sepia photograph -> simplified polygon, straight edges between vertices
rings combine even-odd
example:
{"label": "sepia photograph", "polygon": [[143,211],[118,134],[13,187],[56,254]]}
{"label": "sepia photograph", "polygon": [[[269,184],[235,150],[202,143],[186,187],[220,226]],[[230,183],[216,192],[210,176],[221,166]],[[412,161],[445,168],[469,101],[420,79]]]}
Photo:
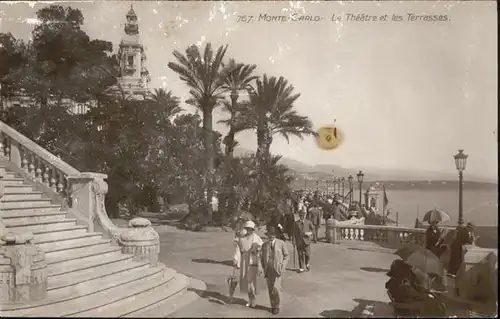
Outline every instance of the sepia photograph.
{"label": "sepia photograph", "polygon": [[498,316],[498,19],[496,1],[12,1],[0,2],[0,317],[266,318],[281,317],[336,318],[399,318],[403,317],[490,318]]}

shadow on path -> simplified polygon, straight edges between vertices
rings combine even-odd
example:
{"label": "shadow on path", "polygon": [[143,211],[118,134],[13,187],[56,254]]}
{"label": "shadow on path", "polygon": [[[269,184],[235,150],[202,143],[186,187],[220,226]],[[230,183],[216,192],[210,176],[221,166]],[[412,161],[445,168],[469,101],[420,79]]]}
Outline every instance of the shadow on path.
{"label": "shadow on path", "polygon": [[380,315],[384,316],[384,314],[373,314],[375,308],[379,309],[382,307],[388,307],[386,303],[378,301],[363,299],[355,298],[352,300],[358,303],[358,305],[350,311],[339,309],[326,310],[322,311],[319,315],[323,317],[332,318],[359,318],[364,313],[362,312],[366,310],[371,313],[371,316],[380,316]]}
{"label": "shadow on path", "polygon": [[367,272],[382,273],[386,273],[390,270],[388,269],[386,269],[375,267],[360,267],[360,269]]}
{"label": "shadow on path", "polygon": [[198,263],[217,264],[233,267],[233,263],[231,260],[219,261],[214,260],[210,259],[200,258],[196,258],[198,259],[192,259],[192,262]]}
{"label": "shadow on path", "polygon": [[[189,288],[186,290],[194,292],[199,296],[204,299],[208,300],[210,302],[219,304],[224,305],[240,305],[245,306],[246,302],[244,299],[235,297],[231,298],[228,296],[215,291],[203,290],[198,289],[194,288]],[[260,305],[256,305],[253,309],[260,310],[269,311],[268,308]]]}

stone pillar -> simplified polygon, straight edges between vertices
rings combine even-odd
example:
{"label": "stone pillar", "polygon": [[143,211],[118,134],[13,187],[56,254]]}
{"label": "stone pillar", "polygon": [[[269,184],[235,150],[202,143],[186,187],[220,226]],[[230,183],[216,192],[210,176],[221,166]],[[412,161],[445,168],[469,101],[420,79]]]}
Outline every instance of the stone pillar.
{"label": "stone pillar", "polygon": [[47,264],[45,260],[45,254],[39,248],[32,244],[33,234],[28,233],[22,234],[8,234],[2,237],[2,241],[6,244],[0,248],[0,302],[21,302],[26,303],[44,299],[47,295]]}
{"label": "stone pillar", "polygon": [[149,261],[151,266],[156,266],[160,249],[159,238],[158,234],[151,226],[151,222],[144,218],[135,218],[129,221],[129,228],[121,233],[119,242],[122,247],[122,252],[135,255],[134,259],[139,260]]}
{"label": "stone pillar", "polygon": [[332,218],[331,218],[326,221],[326,238],[328,243],[336,244],[338,239],[339,233],[337,232],[340,230],[335,227],[338,225],[338,221]]}
{"label": "stone pillar", "polygon": [[95,209],[93,183],[95,179],[102,179],[106,178],[106,175],[97,173],[82,173],[75,176],[69,176],[67,179],[69,183],[70,197],[71,197],[70,204],[68,211],[71,216],[77,219],[78,223],[88,227],[89,232],[94,232],[96,218],[95,213]]}

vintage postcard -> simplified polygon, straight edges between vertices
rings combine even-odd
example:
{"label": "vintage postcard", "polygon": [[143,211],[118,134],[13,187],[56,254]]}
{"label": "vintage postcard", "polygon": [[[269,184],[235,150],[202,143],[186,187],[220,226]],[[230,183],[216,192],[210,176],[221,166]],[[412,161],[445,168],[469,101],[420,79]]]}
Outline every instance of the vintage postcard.
{"label": "vintage postcard", "polygon": [[157,317],[475,317],[497,316],[498,194],[498,65],[497,2],[491,1],[3,1],[0,6],[0,316]]}

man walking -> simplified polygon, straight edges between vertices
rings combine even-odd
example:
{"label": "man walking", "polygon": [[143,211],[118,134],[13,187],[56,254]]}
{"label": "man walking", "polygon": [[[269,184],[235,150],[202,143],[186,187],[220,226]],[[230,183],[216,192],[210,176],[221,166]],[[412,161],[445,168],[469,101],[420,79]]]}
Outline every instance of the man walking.
{"label": "man walking", "polygon": [[311,221],[314,227],[313,236],[313,242],[316,243],[317,243],[318,239],[318,231],[320,227],[321,219],[321,212],[318,204],[315,204],[311,209],[310,213]]}
{"label": "man walking", "polygon": [[306,215],[305,211],[299,214],[299,220],[295,222],[294,237],[294,243],[297,249],[299,260],[299,273],[304,272],[304,266],[309,272],[310,266],[309,262],[310,258],[310,249],[311,239],[314,229],[314,227],[310,220],[305,219]]}
{"label": "man walking", "polygon": [[264,243],[262,249],[261,260],[263,272],[267,283],[272,314],[276,315],[280,312],[281,290],[281,281],[282,275],[285,271],[289,258],[289,254],[285,242],[277,238],[276,239],[277,229],[271,225],[267,230],[268,241]]}

